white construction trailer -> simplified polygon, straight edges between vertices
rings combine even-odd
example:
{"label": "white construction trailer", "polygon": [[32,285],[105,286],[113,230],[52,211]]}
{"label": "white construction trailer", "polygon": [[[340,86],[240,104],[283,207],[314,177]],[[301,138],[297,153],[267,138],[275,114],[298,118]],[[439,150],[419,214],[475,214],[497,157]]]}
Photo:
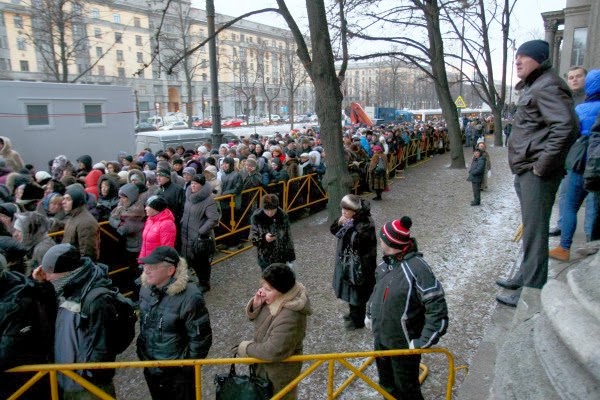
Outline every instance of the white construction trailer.
{"label": "white construction trailer", "polygon": [[135,149],[134,128],[136,117],[133,88],[121,86],[13,81],[0,81],[0,136],[10,137],[14,149],[20,153],[25,163],[33,164],[37,170],[47,170],[49,161],[60,155],[64,155],[76,165],[75,160],[82,155],[87,154],[91,156],[94,163],[104,160],[116,160],[119,151],[124,151],[131,155]]}

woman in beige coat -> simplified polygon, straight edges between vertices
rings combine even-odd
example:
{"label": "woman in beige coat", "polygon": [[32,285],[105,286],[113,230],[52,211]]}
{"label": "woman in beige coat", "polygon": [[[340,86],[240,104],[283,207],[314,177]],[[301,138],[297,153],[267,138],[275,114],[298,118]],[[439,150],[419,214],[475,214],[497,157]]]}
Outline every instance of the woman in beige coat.
{"label": "woman in beige coat", "polygon": [[[246,313],[251,321],[255,323],[255,333],[252,341],[244,341],[239,344],[237,351],[240,357],[253,357],[272,362],[267,364],[258,364],[256,370],[257,375],[269,379],[274,385],[274,394],[278,392],[301,373],[302,363],[285,363],[279,362],[291,356],[302,354],[307,321],[307,316],[312,313],[310,303],[304,286],[295,280],[294,272],[285,264],[275,263],[269,266],[263,271],[261,287],[246,306]],[[283,399],[297,399],[297,388],[293,388]]]}

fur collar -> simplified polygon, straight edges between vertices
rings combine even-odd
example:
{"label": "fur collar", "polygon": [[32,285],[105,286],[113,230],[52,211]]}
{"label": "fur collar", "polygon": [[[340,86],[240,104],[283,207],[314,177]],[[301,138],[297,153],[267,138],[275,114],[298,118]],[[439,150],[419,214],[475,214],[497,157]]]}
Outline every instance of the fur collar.
{"label": "fur collar", "polygon": [[278,298],[272,303],[269,306],[270,315],[275,316],[280,312],[282,308],[286,308],[295,311],[301,312],[310,315],[312,312],[307,294],[306,289],[301,283],[297,282],[292,289]]}
{"label": "fur collar", "polygon": [[[173,296],[183,292],[186,288],[189,281],[188,268],[187,261],[181,257],[179,262],[175,273],[172,278],[170,283],[168,283],[166,287],[162,288],[168,295]],[[141,276],[142,286],[148,287],[147,277],[144,271]]]}

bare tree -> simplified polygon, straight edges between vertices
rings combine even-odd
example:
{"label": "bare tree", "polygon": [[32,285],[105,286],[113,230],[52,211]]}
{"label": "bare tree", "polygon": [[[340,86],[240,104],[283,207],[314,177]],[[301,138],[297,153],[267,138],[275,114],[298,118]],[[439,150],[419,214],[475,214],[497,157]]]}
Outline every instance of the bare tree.
{"label": "bare tree", "polygon": [[[490,108],[494,116],[494,145],[503,146],[502,129],[502,111],[505,103],[506,91],[506,74],[508,43],[509,38],[510,18],[517,0],[462,0],[457,3],[448,3],[445,9],[447,20],[452,27],[466,53],[462,60],[467,63],[468,67],[474,71],[474,75],[466,74],[461,67],[459,72],[463,75],[458,79],[468,82],[477,94]],[[500,90],[496,89],[492,60],[492,48],[490,42],[490,26],[495,22],[499,24],[502,35],[502,67]],[[457,20],[466,23],[469,29],[465,32],[464,27],[458,25]]]}
{"label": "bare tree", "polygon": [[[88,73],[113,47],[118,40],[118,35],[124,33],[116,31],[114,40],[107,40],[88,33],[86,21],[85,8],[88,3],[82,0],[36,0],[31,2],[29,18],[30,22],[29,26],[23,22],[23,27],[17,32],[27,38],[30,45],[34,46],[42,61],[48,75],[57,82],[75,82]],[[94,46],[103,50],[95,54],[95,61],[91,62],[90,50],[93,43],[101,43],[109,46],[106,48]]]}
{"label": "bare tree", "polygon": [[[280,95],[283,83],[283,69],[282,65],[283,61],[281,55],[276,52],[270,52],[266,47],[266,43],[262,43],[257,46],[256,49],[257,73],[260,84],[261,91],[267,105],[267,112],[269,123],[272,123],[271,115],[272,105],[273,101]],[[271,64],[271,71],[268,70],[270,60]]]}
{"label": "bare tree", "polygon": [[[186,87],[186,113],[188,117],[187,123],[190,128],[192,125],[192,120],[194,100],[194,83],[198,77],[199,68],[206,68],[206,61],[201,59],[201,55],[197,53],[190,53],[189,51],[193,44],[203,36],[199,34],[199,27],[193,24],[193,19],[190,14],[192,9],[189,3],[179,2],[174,2],[169,11],[171,17],[168,30],[163,29],[159,34],[155,36],[159,40],[163,61],[169,64],[176,58],[183,56],[178,68],[184,75]],[[180,71],[172,71],[172,73],[176,73]]]}
{"label": "bare tree", "polygon": [[252,108],[253,103],[253,99],[256,99],[257,89],[260,78],[260,73],[259,68],[255,65],[256,57],[256,49],[244,46],[239,47],[232,47],[232,53],[220,55],[228,61],[220,64],[231,72],[234,81],[225,85],[230,87],[235,99],[240,96],[242,105],[242,112],[247,115]]}
{"label": "bare tree", "polygon": [[294,102],[297,91],[305,83],[308,78],[307,72],[299,61],[296,56],[296,44],[290,40],[286,40],[285,46],[285,50],[282,56],[283,70],[283,83],[287,89],[288,99],[287,98],[289,120],[291,124],[291,129],[294,126],[295,108]]}

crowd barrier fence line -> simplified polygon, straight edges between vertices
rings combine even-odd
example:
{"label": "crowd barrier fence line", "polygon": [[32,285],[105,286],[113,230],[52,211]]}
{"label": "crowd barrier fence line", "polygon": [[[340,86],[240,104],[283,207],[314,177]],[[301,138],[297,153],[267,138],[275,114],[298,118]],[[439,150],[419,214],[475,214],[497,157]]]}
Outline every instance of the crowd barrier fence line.
{"label": "crowd barrier fence line", "polygon": [[[273,400],[281,399],[303,380],[314,372],[323,364],[327,364],[327,399],[336,399],[355,379],[361,379],[370,387],[387,399],[393,400],[394,398],[364,373],[365,369],[371,365],[377,357],[405,356],[436,353],[445,355],[448,362],[448,368],[445,398],[451,400],[456,371],[454,363],[454,356],[448,349],[435,347],[424,349],[413,349],[336,353],[298,355],[287,358],[282,362],[312,362],[294,379],[271,398]],[[16,400],[44,376],[49,375],[51,400],[59,400],[59,394],[57,377],[59,372],[72,379],[88,391],[103,400],[114,400],[114,398],[75,372],[76,370],[92,369],[149,368],[194,367],[195,391],[195,399],[202,400],[202,367],[209,365],[251,364],[268,362],[263,360],[252,358],[236,358],[181,360],[104,362],[98,363],[46,364],[28,365],[12,368],[7,372],[16,373],[36,373],[7,400]],[[335,377],[335,362],[352,373],[336,388]],[[428,368],[421,363],[419,381],[423,383],[428,373]],[[356,367],[347,359],[367,358],[360,366]]]}

